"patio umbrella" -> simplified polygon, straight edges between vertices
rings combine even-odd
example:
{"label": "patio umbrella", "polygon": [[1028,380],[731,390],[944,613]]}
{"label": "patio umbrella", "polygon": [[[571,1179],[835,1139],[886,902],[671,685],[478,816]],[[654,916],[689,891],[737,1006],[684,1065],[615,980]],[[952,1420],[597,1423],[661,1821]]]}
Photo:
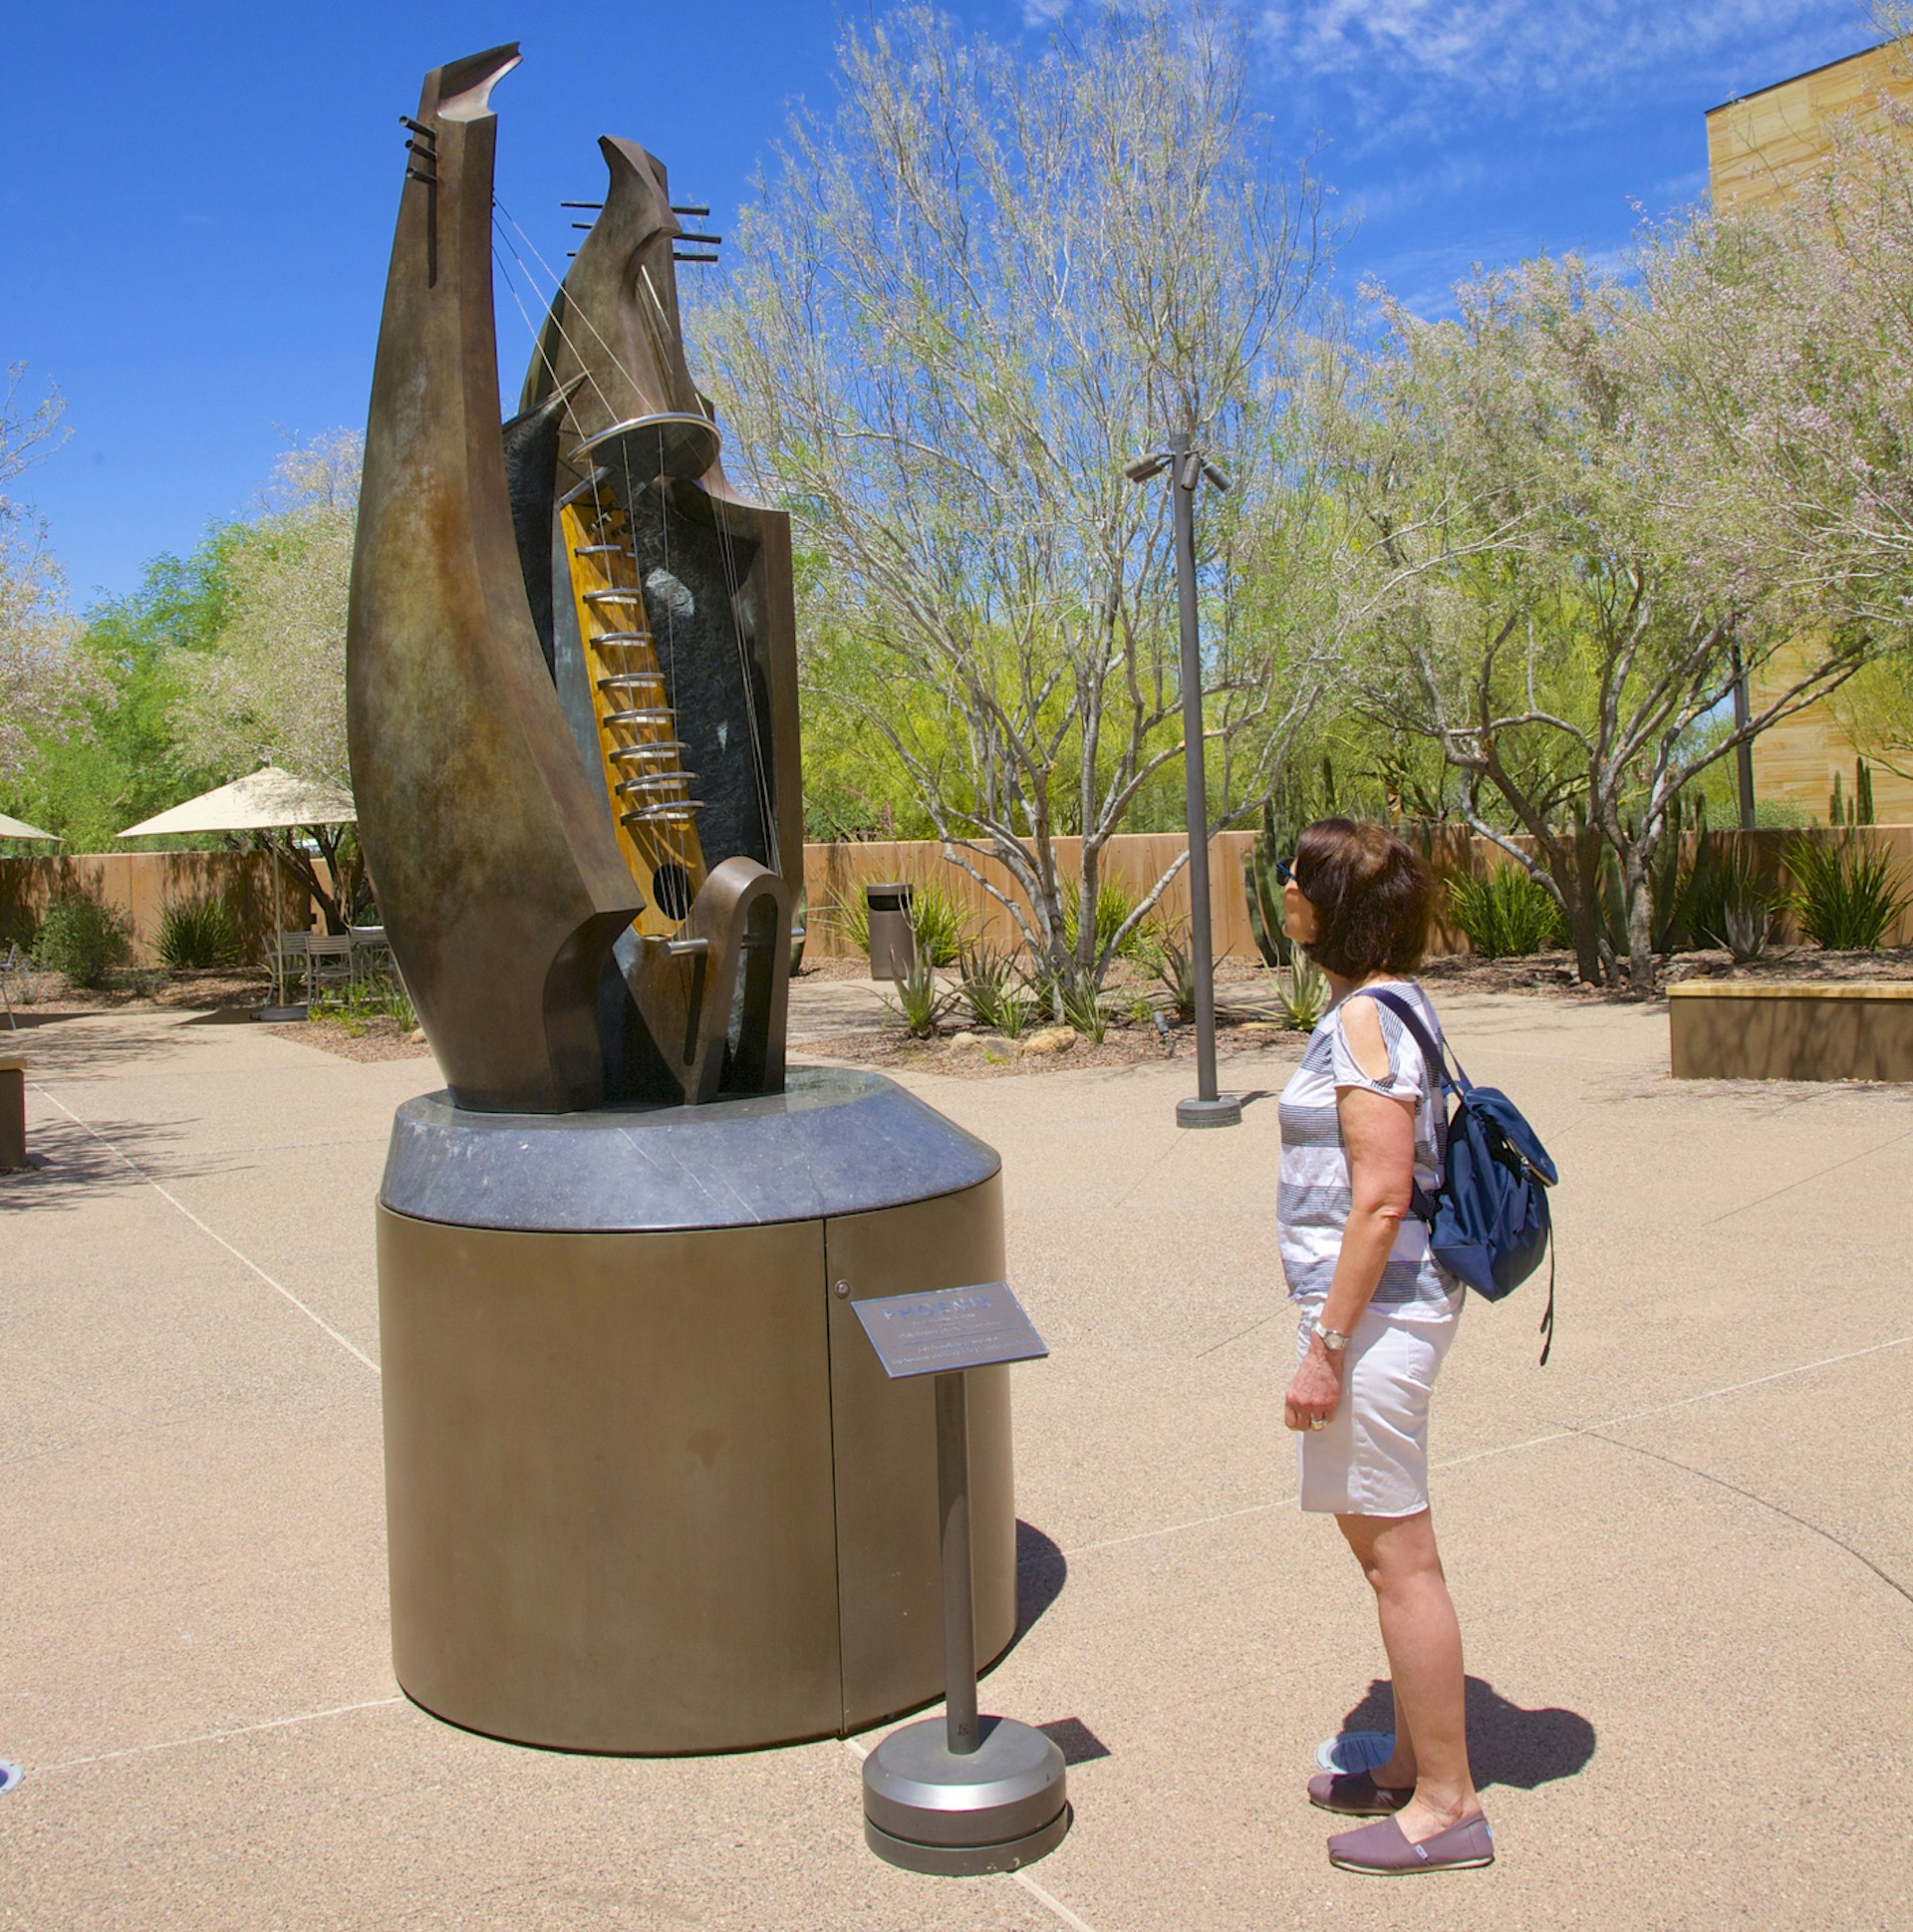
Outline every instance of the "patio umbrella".
{"label": "patio umbrella", "polygon": [[59,836],[36,828],[22,821],[0,812],[0,838],[36,841],[59,842]]}
{"label": "patio umbrella", "polygon": [[[302,779],[268,764],[237,780],[194,797],[117,834],[118,838],[258,830],[289,830],[299,826],[356,824],[356,808],[351,795],[332,785]],[[283,1005],[282,964],[277,936],[282,919],[278,862],[275,849],[272,871],[275,940],[273,950],[275,1002]]]}

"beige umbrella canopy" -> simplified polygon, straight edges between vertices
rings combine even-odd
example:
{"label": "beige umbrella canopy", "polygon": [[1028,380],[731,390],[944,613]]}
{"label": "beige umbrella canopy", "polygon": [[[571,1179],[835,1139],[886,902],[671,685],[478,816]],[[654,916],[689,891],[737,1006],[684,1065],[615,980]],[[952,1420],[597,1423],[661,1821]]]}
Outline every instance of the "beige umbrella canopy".
{"label": "beige umbrella canopy", "polygon": [[[119,833],[118,838],[258,830],[282,830],[300,826],[356,823],[356,808],[351,795],[329,784],[306,780],[269,765],[169,809]],[[275,932],[281,923],[279,870],[276,855],[272,871]],[[273,949],[275,1000],[283,1004],[278,942]]]}
{"label": "beige umbrella canopy", "polygon": [[118,838],[253,830],[286,829],[300,826],[356,823],[356,809],[351,795],[333,786],[299,778],[274,766],[265,766],[237,780],[197,796],[119,833]]}
{"label": "beige umbrella canopy", "polygon": [[0,812],[0,838],[52,842],[59,842],[59,836],[36,828],[22,821]]}

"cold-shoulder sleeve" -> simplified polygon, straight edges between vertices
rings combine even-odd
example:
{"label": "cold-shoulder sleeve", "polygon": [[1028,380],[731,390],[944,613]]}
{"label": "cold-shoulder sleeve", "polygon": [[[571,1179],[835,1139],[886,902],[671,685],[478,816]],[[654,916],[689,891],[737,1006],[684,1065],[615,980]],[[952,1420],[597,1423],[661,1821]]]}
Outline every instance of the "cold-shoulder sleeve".
{"label": "cold-shoulder sleeve", "polygon": [[1401,1018],[1377,1000],[1366,1001],[1379,1020],[1390,1069],[1388,1078],[1377,1080],[1363,1069],[1346,1040],[1344,1022],[1349,1003],[1346,999],[1334,1014],[1331,1036],[1332,1078],[1335,1089],[1357,1088],[1420,1106],[1428,1099],[1430,1083],[1423,1053]]}

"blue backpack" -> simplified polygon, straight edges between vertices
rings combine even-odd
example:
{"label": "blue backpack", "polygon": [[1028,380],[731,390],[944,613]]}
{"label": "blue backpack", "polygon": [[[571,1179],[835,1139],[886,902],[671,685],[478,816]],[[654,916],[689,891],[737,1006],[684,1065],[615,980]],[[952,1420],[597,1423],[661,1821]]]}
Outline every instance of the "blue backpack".
{"label": "blue backpack", "polygon": [[[1433,1195],[1416,1185],[1413,1212],[1428,1225],[1430,1250],[1445,1267],[1485,1297],[1498,1302],[1533,1272],[1550,1246],[1551,1222],[1546,1190],[1558,1181],[1557,1170],[1533,1131],[1511,1101],[1497,1089],[1474,1085],[1431,1034],[1409,1000],[1382,988],[1361,989],[1397,1015],[1417,1040],[1430,1071],[1455,1102],[1448,1126],[1445,1171]],[[1554,1312],[1553,1264],[1550,1251],[1548,1303],[1539,1327],[1544,1341],[1539,1363],[1546,1365],[1551,1349]]]}

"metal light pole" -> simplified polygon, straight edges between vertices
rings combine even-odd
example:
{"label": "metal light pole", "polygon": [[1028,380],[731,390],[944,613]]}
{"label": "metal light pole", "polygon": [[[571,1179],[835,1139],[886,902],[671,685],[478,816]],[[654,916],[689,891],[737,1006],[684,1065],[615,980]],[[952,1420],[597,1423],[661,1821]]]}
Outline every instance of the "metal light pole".
{"label": "metal light pole", "polygon": [[1219,1095],[1216,1054],[1214,976],[1200,646],[1198,618],[1193,505],[1197,484],[1206,477],[1219,491],[1229,488],[1228,478],[1191,445],[1188,435],[1177,435],[1169,447],[1129,465],[1125,473],[1138,484],[1170,468],[1179,605],[1192,931],[1191,936],[1199,1095],[1177,1102],[1177,1123],[1186,1128],[1239,1125],[1243,1111],[1239,1097]]}
{"label": "metal light pole", "polygon": [[[1756,806],[1752,743],[1751,737],[1743,737],[1736,749],[1740,825],[1745,829],[1753,829],[1756,824]],[[1735,729],[1746,731],[1751,713],[1748,678],[1743,664],[1739,644],[1732,643],[1730,665],[1733,684],[1733,710]]]}

